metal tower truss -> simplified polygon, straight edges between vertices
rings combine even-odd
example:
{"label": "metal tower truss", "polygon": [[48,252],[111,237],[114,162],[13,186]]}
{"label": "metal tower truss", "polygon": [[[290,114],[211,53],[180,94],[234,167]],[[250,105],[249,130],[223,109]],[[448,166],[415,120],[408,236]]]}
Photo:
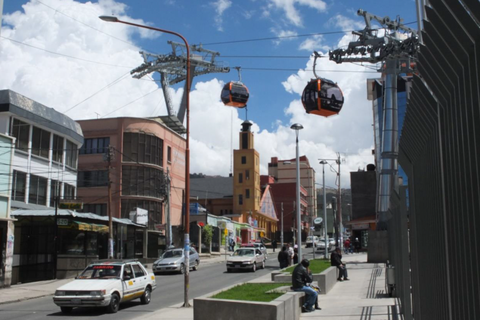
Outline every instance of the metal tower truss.
{"label": "metal tower truss", "polygon": [[[186,80],[186,67],[187,63],[186,50],[185,45],[177,42],[167,41],[172,47],[172,54],[159,55],[148,53],[141,51],[140,53],[143,57],[144,61],[141,65],[130,72],[133,78],[139,79],[149,74],[156,72],[160,73],[160,80],[167,108],[168,116],[160,116],[161,120],[169,127],[181,134],[186,132],[183,122],[186,108],[186,96],[190,88],[186,88],[186,81],[182,100],[177,115],[175,113],[169,91],[170,86]],[[221,55],[217,52],[205,49],[200,45],[192,45],[190,48],[190,64],[191,68],[190,77],[190,87],[194,76],[197,76],[212,73],[228,73],[231,69],[215,61],[216,57]]]}
{"label": "metal tower truss", "polygon": [[[379,181],[377,189],[377,230],[387,230],[387,221],[391,218],[390,205],[390,198],[394,189],[398,186],[398,117],[397,94],[397,77],[401,72],[409,73],[415,65],[414,60],[420,45],[417,31],[402,25],[402,19],[398,18],[393,22],[388,16],[382,18],[359,9],[356,14],[364,17],[366,26],[360,31],[351,32],[358,37],[357,41],[350,42],[347,49],[336,49],[329,52],[329,59],[337,63],[352,62],[382,63],[379,72],[384,73],[383,117],[381,155],[379,166]],[[376,20],[386,32],[381,38],[377,29],[372,29],[371,20]]]}
{"label": "metal tower truss", "polygon": [[[384,61],[388,59],[404,59],[415,55],[420,45],[416,30],[407,27],[402,24],[403,19],[399,19],[392,21],[388,16],[382,17],[374,15],[362,10],[358,10],[357,14],[364,17],[366,26],[363,30],[351,32],[358,37],[358,41],[350,42],[347,49],[336,49],[329,52],[329,59],[339,64],[343,62],[363,62],[376,63]],[[378,37],[379,29],[373,29],[371,23],[372,19],[378,21],[385,30],[385,36]]]}

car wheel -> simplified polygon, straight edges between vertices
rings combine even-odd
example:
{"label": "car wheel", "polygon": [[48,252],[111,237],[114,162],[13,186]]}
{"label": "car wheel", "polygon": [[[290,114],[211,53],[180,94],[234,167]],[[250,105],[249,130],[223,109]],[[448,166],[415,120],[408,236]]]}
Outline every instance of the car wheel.
{"label": "car wheel", "polygon": [[193,270],[197,271],[199,267],[199,260],[196,260],[195,263],[194,267],[193,265]]}
{"label": "car wheel", "polygon": [[227,273],[233,272],[232,271],[232,269],[228,268],[227,269]]}
{"label": "car wheel", "polygon": [[110,303],[107,307],[107,311],[110,313],[115,313],[119,310],[119,306],[120,302],[119,296],[117,293],[113,293],[111,297]]}
{"label": "car wheel", "polygon": [[74,307],[60,307],[62,313],[69,314],[72,312],[73,308]]}
{"label": "car wheel", "polygon": [[255,272],[257,268],[256,267],[256,263],[254,263],[252,267],[252,272]]}
{"label": "car wheel", "polygon": [[184,264],[182,263],[180,267],[180,273],[183,274],[184,274],[186,270],[184,269],[186,269]]}
{"label": "car wheel", "polygon": [[150,287],[147,287],[144,292],[142,296],[141,297],[141,303],[144,304],[149,304],[151,300],[151,291]]}

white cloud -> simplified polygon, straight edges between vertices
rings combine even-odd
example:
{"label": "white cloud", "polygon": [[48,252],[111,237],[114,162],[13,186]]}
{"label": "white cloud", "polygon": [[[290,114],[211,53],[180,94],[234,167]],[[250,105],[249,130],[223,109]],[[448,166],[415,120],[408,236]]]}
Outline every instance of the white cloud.
{"label": "white cloud", "polygon": [[299,50],[305,50],[310,52],[315,51],[327,51],[331,48],[325,44],[324,43],[324,39],[323,35],[316,35],[314,36],[309,38],[302,42],[299,47]]}
{"label": "white cloud", "polygon": [[[270,4],[266,7],[270,10],[274,8],[278,9],[283,10],[285,14],[288,21],[296,26],[302,26],[303,22],[299,12],[296,6],[297,4],[301,6],[306,6],[310,8],[315,9],[320,12],[324,12],[326,9],[326,3],[321,0],[268,0]],[[267,15],[267,13],[264,14]]]}
{"label": "white cloud", "polygon": [[278,40],[274,40],[273,43],[277,45],[278,45],[283,41],[295,40],[294,39],[296,35],[297,37],[297,33],[295,31],[278,29],[274,27],[273,26],[270,30],[275,36],[279,38]]}
{"label": "white cloud", "polygon": [[232,3],[232,1],[228,0],[218,0],[214,2],[209,3],[215,8],[216,13],[215,20],[215,22],[219,31],[223,31],[223,25],[222,27],[223,21],[223,15],[224,11],[231,7]]}
{"label": "white cloud", "polygon": [[336,27],[341,28],[339,29],[349,31],[352,30],[357,30],[364,29],[365,25],[364,20],[353,20],[340,14],[338,14],[329,19],[327,24]]}
{"label": "white cloud", "polygon": [[[0,88],[13,90],[59,111],[64,112],[120,78],[118,82],[72,109],[66,114],[75,119],[96,118],[98,113],[102,116],[114,117],[125,116],[147,117],[166,113],[162,91],[155,82],[133,79],[126,73],[143,62],[138,48],[91,29],[33,1],[24,5],[25,11],[5,15],[1,36],[65,55],[56,55],[3,39],[0,48],[0,71]],[[373,141],[371,106],[366,99],[365,79],[377,75],[337,71],[364,71],[364,68],[354,65],[338,65],[321,58],[316,69],[320,76],[335,80],[345,92],[345,104],[340,115],[326,118],[306,114],[300,101],[300,96],[306,83],[313,77],[311,68],[314,60],[310,59],[304,69],[286,78],[282,83],[292,99],[284,103],[288,123],[277,122],[273,129],[260,128],[256,123],[252,128],[255,134],[255,146],[261,156],[261,173],[266,175],[270,158],[290,159],[295,157],[295,133],[289,128],[292,123],[300,123],[305,127],[300,133],[300,153],[308,157],[317,174],[317,182],[321,182],[321,167],[318,163],[319,158],[336,158],[336,152],[343,152],[346,161],[342,166],[342,186],[349,187],[349,170],[355,171],[373,161],[370,151]],[[225,107],[219,98],[223,83],[215,79],[205,81],[196,81],[191,93],[191,172],[226,176],[230,172],[232,149],[238,149],[238,133],[243,121],[238,109]],[[129,41],[135,28],[126,28],[119,24],[109,24],[98,19],[99,15],[115,14],[131,21],[125,14],[125,6],[112,0],[81,4],[70,0],[50,0],[49,5],[117,38]],[[183,89],[172,90],[173,105],[179,105]],[[327,185],[334,186],[335,175],[326,169]],[[68,55],[105,64],[95,64],[67,57]],[[290,31],[280,31],[285,35],[294,33]],[[124,106],[137,99],[134,103]]]}

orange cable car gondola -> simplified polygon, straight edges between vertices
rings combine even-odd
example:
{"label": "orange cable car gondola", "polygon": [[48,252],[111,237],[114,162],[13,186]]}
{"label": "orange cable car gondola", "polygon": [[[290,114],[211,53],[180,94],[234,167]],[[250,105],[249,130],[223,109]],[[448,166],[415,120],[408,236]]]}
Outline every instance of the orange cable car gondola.
{"label": "orange cable car gondola", "polygon": [[310,113],[326,117],[338,114],[342,108],[344,101],[343,93],[336,83],[330,80],[318,77],[315,71],[316,59],[320,57],[318,53],[314,51],[315,57],[313,71],[316,78],[311,80],[306,86],[302,95],[302,103],[307,113]]}
{"label": "orange cable car gondola", "polygon": [[235,67],[239,74],[239,82],[232,81],[226,84],[223,88],[221,94],[221,99],[224,105],[239,108],[245,108],[247,105],[249,94],[248,88],[244,85],[241,81],[240,67]]}

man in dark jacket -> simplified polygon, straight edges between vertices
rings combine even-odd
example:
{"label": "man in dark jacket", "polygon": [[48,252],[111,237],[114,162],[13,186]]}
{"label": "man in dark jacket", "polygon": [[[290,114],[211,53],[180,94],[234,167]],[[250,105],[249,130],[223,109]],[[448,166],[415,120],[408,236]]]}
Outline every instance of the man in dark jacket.
{"label": "man in dark jacket", "polygon": [[286,246],[283,246],[281,251],[279,252],[278,257],[278,262],[280,263],[280,267],[281,269],[285,268],[289,266],[289,254],[287,250]]}
{"label": "man in dark jacket", "polygon": [[314,306],[316,302],[318,296],[317,292],[307,284],[312,282],[313,280],[311,273],[308,268],[309,266],[309,259],[303,259],[294,269],[292,275],[292,289],[295,291],[300,291],[305,292],[305,303],[302,307],[302,312],[310,312],[315,311],[316,308]]}
{"label": "man in dark jacket", "polygon": [[347,270],[345,265],[342,261],[341,248],[337,248],[332,252],[331,257],[331,266],[335,266],[338,268],[339,272],[339,276],[337,279],[338,281],[349,280],[348,277]]}

